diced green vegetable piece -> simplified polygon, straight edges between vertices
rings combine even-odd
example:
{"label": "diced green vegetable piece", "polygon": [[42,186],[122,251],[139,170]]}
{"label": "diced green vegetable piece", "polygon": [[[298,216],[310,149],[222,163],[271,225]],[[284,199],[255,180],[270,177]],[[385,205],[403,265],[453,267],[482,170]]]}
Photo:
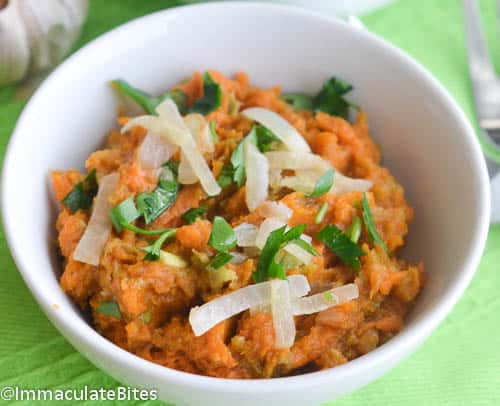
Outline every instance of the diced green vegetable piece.
{"label": "diced green vegetable piece", "polygon": [[363,219],[369,235],[371,239],[374,244],[378,244],[388,253],[389,253],[388,249],[386,245],[378,233],[378,232],[374,223],[373,217],[370,208],[366,195],[366,193],[363,193],[362,202],[362,207]]}
{"label": "diced green vegetable piece", "polygon": [[111,219],[112,223],[114,227],[117,232],[121,232],[123,228],[123,224],[128,224],[140,217],[141,213],[137,209],[131,196],[110,210],[109,215]]}
{"label": "diced green vegetable piece", "polygon": [[99,313],[116,318],[121,319],[122,317],[118,304],[114,301],[109,301],[111,302],[98,302],[98,306],[95,310]]}

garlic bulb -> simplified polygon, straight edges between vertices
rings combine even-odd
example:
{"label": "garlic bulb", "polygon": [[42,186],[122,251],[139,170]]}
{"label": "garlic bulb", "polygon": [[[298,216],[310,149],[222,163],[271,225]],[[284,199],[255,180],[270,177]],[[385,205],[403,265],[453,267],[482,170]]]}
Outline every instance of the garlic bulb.
{"label": "garlic bulb", "polygon": [[61,61],[77,38],[87,13],[88,0],[0,0],[0,86],[16,82],[28,75],[45,71],[49,69]]}

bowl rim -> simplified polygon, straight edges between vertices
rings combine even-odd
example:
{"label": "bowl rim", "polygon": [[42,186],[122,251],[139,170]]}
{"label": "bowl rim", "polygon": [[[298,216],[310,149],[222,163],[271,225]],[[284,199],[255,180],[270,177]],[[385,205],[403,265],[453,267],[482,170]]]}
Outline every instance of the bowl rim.
{"label": "bowl rim", "polygon": [[[367,372],[393,360],[407,356],[434,331],[460,298],[470,282],[476,270],[485,246],[489,226],[490,198],[489,180],[484,159],[479,142],[472,127],[462,110],[448,92],[430,72],[407,54],[369,31],[353,27],[343,21],[295,6],[257,2],[230,2],[219,1],[207,3],[187,5],[163,10],[134,19],[103,34],[88,43],[63,62],[44,82],[25,106],[17,122],[5,152],[1,183],[1,197],[2,217],[7,243],[15,263],[29,289],[49,319],[72,344],[77,338],[103,359],[110,358],[122,367],[132,368],[146,376],[154,375],[157,379],[184,386],[229,393],[255,394],[258,389],[260,395],[286,389],[290,384],[295,389],[321,385],[340,376],[345,378]],[[53,308],[51,300],[37,287],[23,258],[21,245],[16,242],[15,225],[9,219],[10,206],[7,179],[11,162],[15,159],[12,153],[25,121],[29,121],[41,95],[57,81],[58,73],[71,69],[93,49],[112,44],[116,36],[146,24],[150,21],[176,15],[205,10],[224,12],[230,8],[239,8],[262,13],[270,12],[294,15],[301,18],[338,26],[351,31],[354,36],[388,54],[424,80],[447,106],[452,114],[451,118],[462,127],[463,141],[470,152],[472,165],[477,174],[479,183],[480,215],[476,222],[469,254],[448,291],[436,303],[434,309],[408,326],[382,346],[345,364],[325,370],[296,376],[267,379],[235,379],[219,378],[193,374],[162,366],[139,357],[119,347],[101,335],[82,319],[75,320],[68,312],[61,312]],[[86,326],[86,330],[82,330],[82,324]]]}

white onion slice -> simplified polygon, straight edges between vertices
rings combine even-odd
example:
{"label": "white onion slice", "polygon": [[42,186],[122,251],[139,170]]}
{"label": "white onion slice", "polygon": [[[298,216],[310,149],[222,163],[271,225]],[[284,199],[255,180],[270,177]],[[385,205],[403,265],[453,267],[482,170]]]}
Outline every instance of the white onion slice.
{"label": "white onion slice", "polygon": [[271,280],[271,310],[275,335],[275,348],[288,348],[292,346],[295,340],[296,330],[292,310],[292,304],[290,296],[290,291],[288,282],[284,280]]}
{"label": "white onion slice", "polygon": [[268,195],[269,177],[268,173],[269,167],[267,159],[252,142],[244,142],[244,154],[246,174],[246,191],[245,199],[247,206],[250,211],[254,210],[263,202],[267,199]]}
{"label": "white onion slice", "polygon": [[208,153],[212,153],[214,150],[214,145],[211,138],[208,124],[205,119],[203,115],[195,113],[191,113],[183,117],[184,122],[195,140],[198,147],[202,154]]}
{"label": "white onion slice", "polygon": [[[190,310],[189,321],[195,335],[200,336],[222,321],[252,307],[269,302],[271,295],[271,281],[259,283],[247,286],[225,295],[219,297],[200,306],[194,307]],[[287,280],[293,285],[293,289],[294,293],[304,295],[309,291],[309,286],[306,278],[302,275],[295,275]],[[288,281],[283,281],[286,285],[288,288]]]}
{"label": "white onion slice", "polygon": [[108,214],[112,207],[109,198],[116,188],[120,177],[119,173],[112,173],[101,178],[98,191],[93,204],[92,214],[88,224],[73,254],[74,260],[96,266],[99,265],[100,257],[111,231],[112,224]]}
{"label": "white onion slice", "polygon": [[253,107],[243,110],[241,114],[252,120],[257,122],[263,125],[271,131],[284,143],[287,148],[292,151],[307,152],[311,151],[309,146],[302,136],[291,124],[278,114],[268,109],[257,107]]}
{"label": "white onion slice", "polygon": [[231,252],[232,258],[230,262],[230,263],[235,264],[240,264],[244,262],[248,259],[248,256],[245,255],[237,252]]}
{"label": "white onion slice", "polygon": [[255,246],[261,249],[263,249],[267,239],[271,232],[285,225],[284,222],[276,218],[268,218],[263,221],[259,227],[255,241]]}
{"label": "white onion slice", "polygon": [[150,132],[149,131],[143,140],[138,150],[138,161],[143,168],[148,169],[155,169],[160,167],[163,163],[167,162],[177,149],[177,147],[166,141],[165,138]]}
{"label": "white onion slice", "polygon": [[186,158],[185,153],[181,153],[181,155],[178,170],[178,179],[179,183],[188,185],[193,184],[198,182],[198,178],[196,174]]}
{"label": "white onion slice", "polygon": [[259,206],[258,210],[260,215],[266,218],[273,217],[277,218],[281,220],[286,221],[290,219],[293,213],[293,212],[288,206],[281,202],[266,201]]}
{"label": "white onion slice", "polygon": [[365,192],[371,189],[373,185],[371,181],[363,179],[357,179],[348,177],[335,170],[333,186],[330,190],[330,194],[331,193],[339,195],[346,193],[353,192]]}
{"label": "white onion slice", "polygon": [[345,302],[359,298],[359,291],[357,285],[353,283],[351,283],[307,297],[296,298],[292,300],[293,315],[302,315],[316,313]]}
{"label": "white onion slice", "polygon": [[257,228],[255,225],[247,223],[242,223],[237,226],[232,230],[236,233],[237,245],[241,247],[254,247],[257,234]]}
{"label": "white onion slice", "polygon": [[141,126],[152,132],[164,137],[170,142],[180,147],[187,161],[192,168],[206,193],[210,196],[216,195],[220,193],[221,189],[202,155],[198,149],[196,143],[189,130],[186,126],[175,104],[172,100],[168,99],[157,106],[156,110],[159,116],[140,116],[131,120],[122,128],[122,132],[126,132],[131,128],[135,126]]}
{"label": "white onion slice", "polygon": [[331,168],[331,165],[325,160],[318,155],[308,152],[286,151],[270,151],[265,154],[269,162],[269,166],[271,170],[281,170],[285,169],[298,170],[310,170],[318,172],[322,174],[327,170]]}

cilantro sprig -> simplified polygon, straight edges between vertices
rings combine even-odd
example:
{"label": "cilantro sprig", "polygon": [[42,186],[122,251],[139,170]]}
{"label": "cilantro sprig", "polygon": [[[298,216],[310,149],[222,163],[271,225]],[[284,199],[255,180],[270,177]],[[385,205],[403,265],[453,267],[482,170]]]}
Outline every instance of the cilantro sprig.
{"label": "cilantro sprig", "polygon": [[305,229],[305,225],[297,225],[287,230],[287,226],[285,225],[271,232],[268,237],[262,250],[257,264],[257,268],[253,275],[253,279],[256,284],[273,278],[286,279],[286,275],[284,265],[276,261],[278,253],[287,245],[291,243],[296,244],[313,255],[319,255],[316,250],[305,241],[299,238]]}
{"label": "cilantro sprig", "polygon": [[225,219],[219,216],[216,216],[213,221],[212,225],[212,229],[209,237],[208,244],[218,252],[212,259],[208,267],[213,270],[217,270],[227,263],[232,259],[232,255],[228,251],[237,246],[237,240],[235,232]]}
{"label": "cilantro sprig", "polygon": [[318,94],[312,97],[300,93],[284,94],[281,98],[297,109],[305,109],[325,112],[329,114],[339,116],[348,119],[350,107],[358,109],[358,106],[350,102],[343,97],[353,89],[353,86],[347,82],[337,77],[332,77],[324,83],[322,88]]}
{"label": "cilantro sprig", "polygon": [[350,237],[336,226],[334,225],[326,225],[316,236],[317,239],[325,244],[325,246],[338,256],[345,264],[357,271],[359,270],[361,266],[360,257],[365,255],[364,251],[355,243],[351,241]]}
{"label": "cilantro sprig", "polygon": [[205,115],[217,109],[221,105],[222,95],[222,91],[220,85],[213,80],[208,72],[205,72],[203,78],[203,96],[196,100],[190,111],[194,113],[199,113]]}
{"label": "cilantro sprig", "polygon": [[89,209],[92,205],[93,199],[96,195],[98,190],[98,186],[96,176],[96,170],[94,169],[89,172],[89,173],[81,182],[77,183],[73,189],[65,196],[61,202],[63,205],[67,207],[70,212],[73,213],[80,209],[85,210]]}
{"label": "cilantro sprig", "polygon": [[146,253],[144,260],[153,261],[160,260],[161,248],[166,241],[171,238],[175,236],[176,232],[176,229],[166,229],[153,243],[147,246],[142,248]]}
{"label": "cilantro sprig", "polygon": [[201,207],[193,208],[189,209],[181,215],[181,218],[188,224],[194,224],[198,218],[199,218],[205,215],[207,211],[207,207],[205,206],[199,206]]}
{"label": "cilantro sprig", "polygon": [[273,148],[272,147],[280,142],[279,138],[271,131],[262,125],[258,124],[253,126],[249,133],[241,140],[233,151],[230,158],[230,163],[224,166],[219,176],[218,181],[219,184],[223,189],[228,186],[233,182],[239,187],[243,185],[246,179],[246,175],[244,155],[244,145],[247,141],[253,143],[262,152],[266,152]]}
{"label": "cilantro sprig", "polygon": [[161,180],[158,185],[152,192],[144,192],[138,195],[136,198],[137,207],[139,211],[144,217],[145,223],[149,224],[162,214],[167,209],[173,204],[176,199],[179,188],[179,184],[175,181]]}

